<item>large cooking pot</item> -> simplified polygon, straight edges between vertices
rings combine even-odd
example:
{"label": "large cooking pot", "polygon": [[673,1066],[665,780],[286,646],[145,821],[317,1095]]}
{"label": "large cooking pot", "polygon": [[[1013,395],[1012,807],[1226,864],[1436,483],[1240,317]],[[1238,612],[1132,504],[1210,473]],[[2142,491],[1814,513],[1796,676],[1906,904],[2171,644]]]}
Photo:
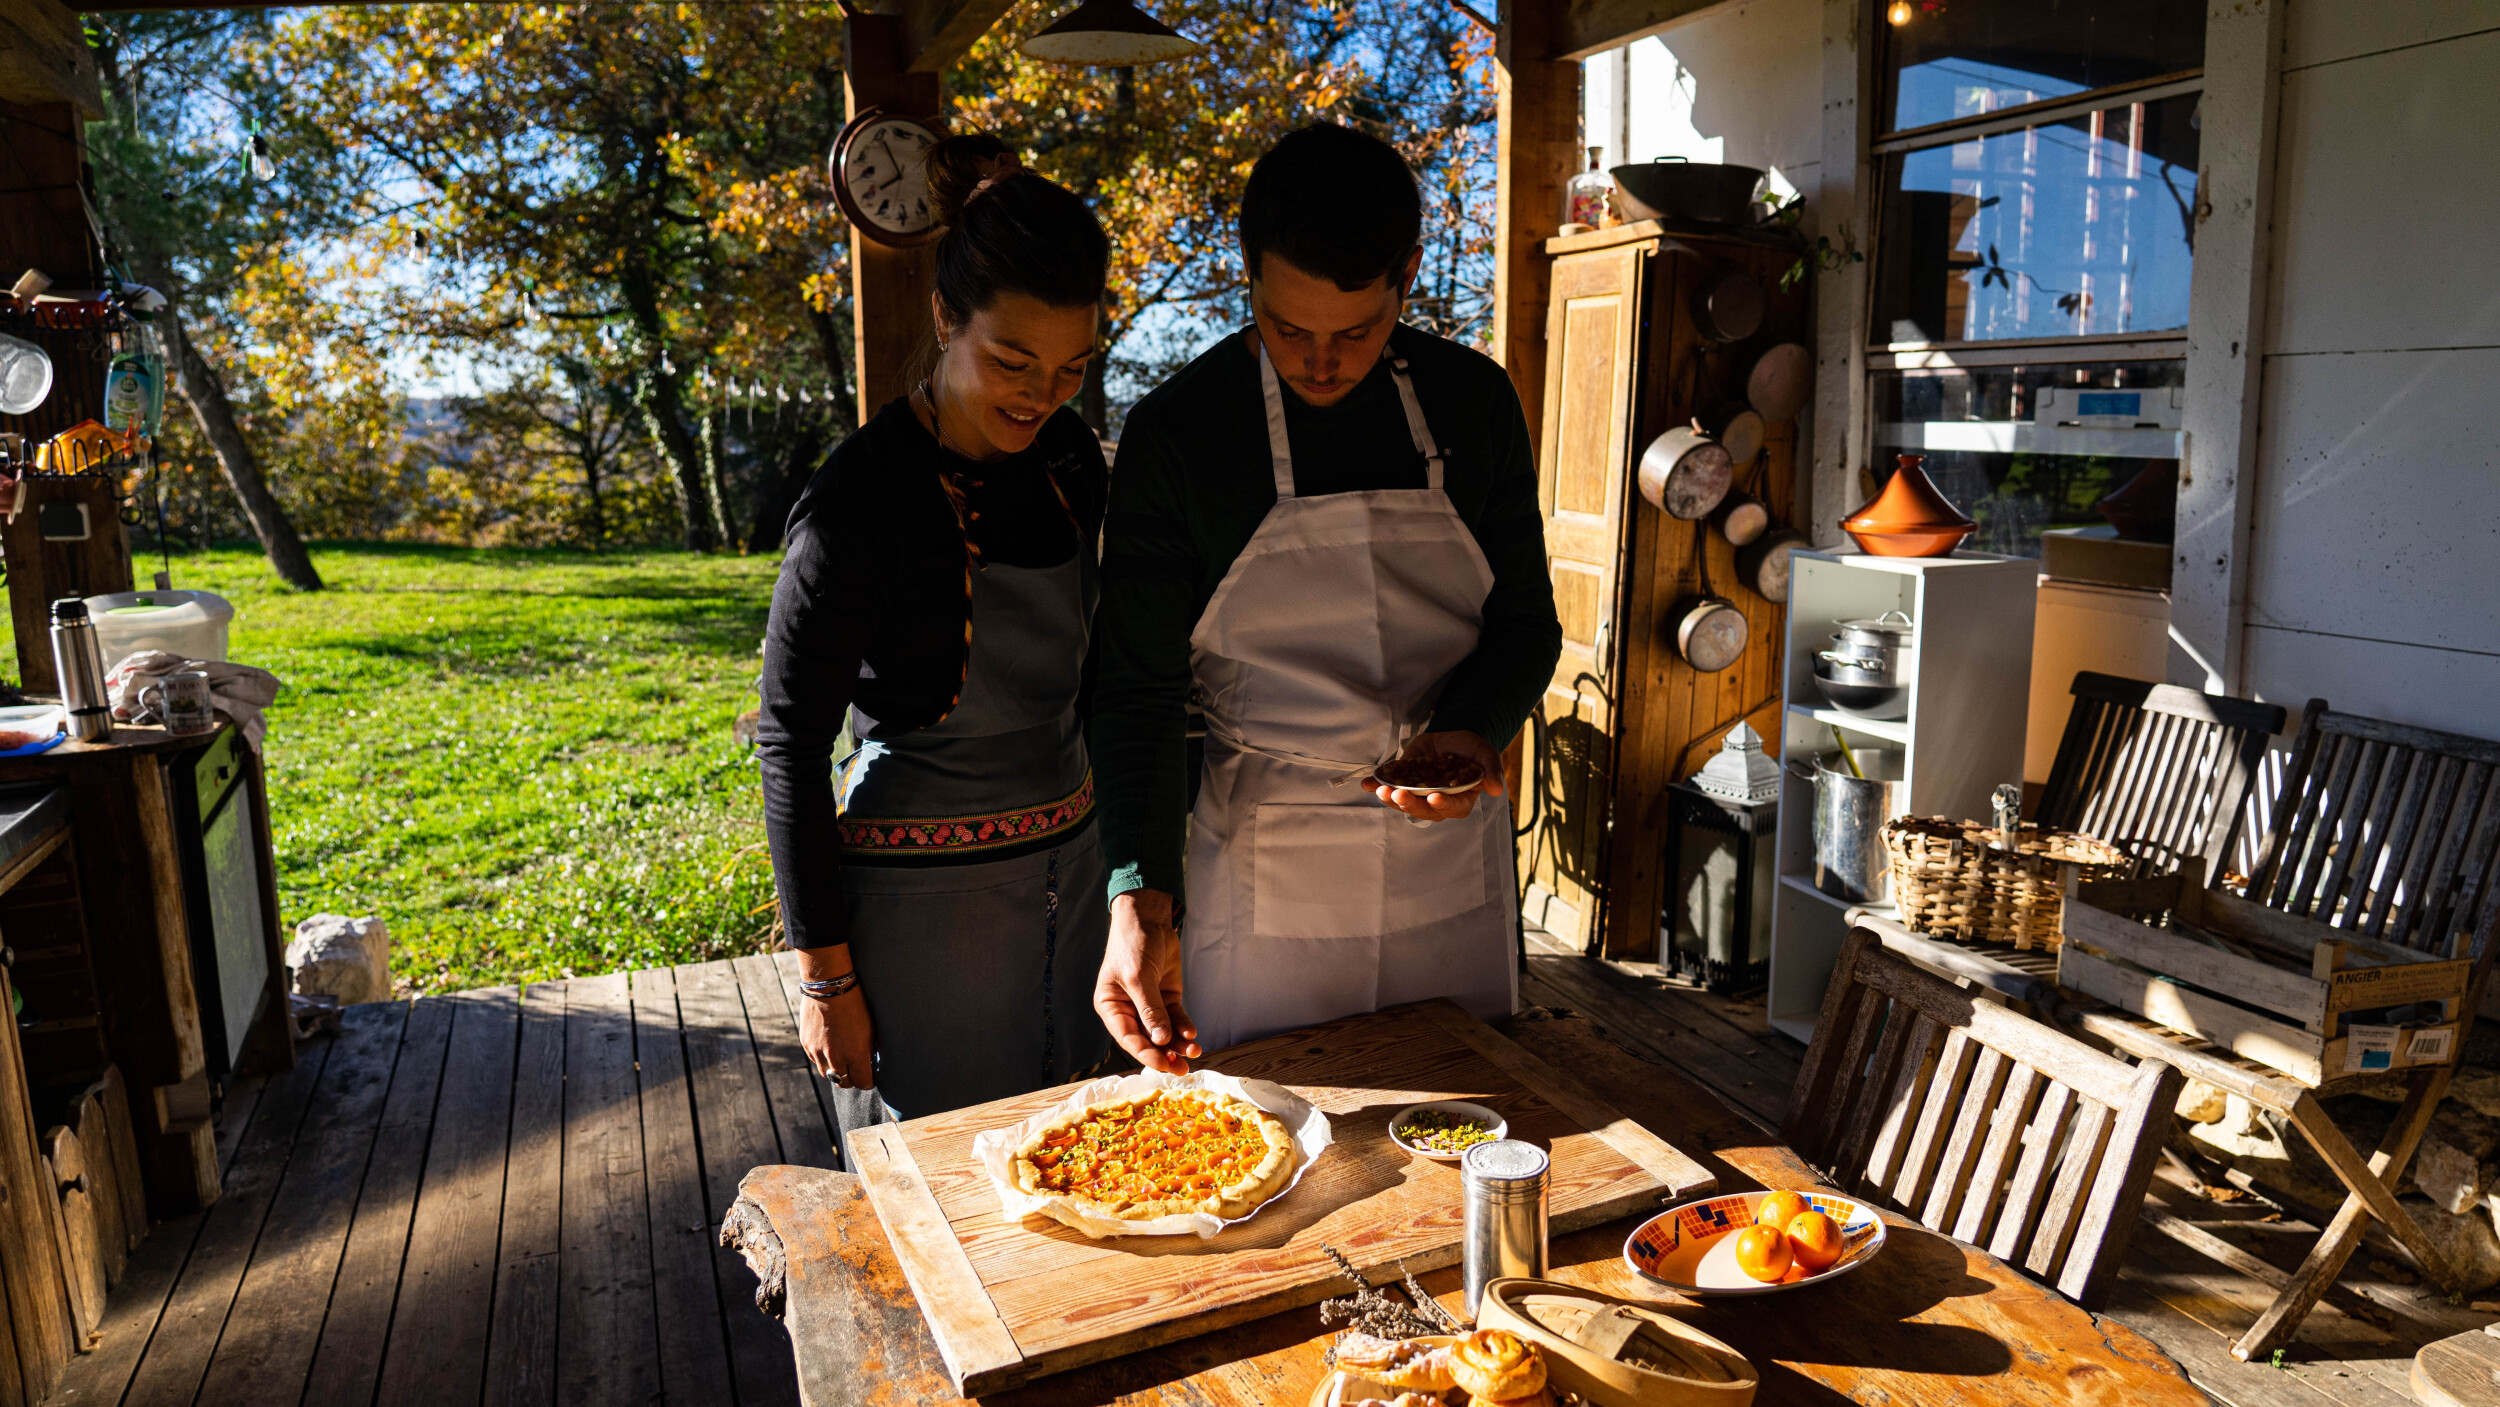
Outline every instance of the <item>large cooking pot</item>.
{"label": "large cooking pot", "polygon": [[1736,568],[1746,584],[1765,599],[1774,603],[1785,603],[1789,598],[1791,578],[1791,556],[1797,549],[1811,547],[1804,533],[1787,528],[1769,532],[1739,549]]}
{"label": "large cooking pot", "polygon": [[1663,156],[1650,163],[1615,166],[1610,172],[1626,215],[1635,220],[1654,219],[1672,223],[1689,221],[1713,224],[1742,224],[1752,219],[1753,194],[1765,175],[1759,168],[1691,162],[1682,156]]}
{"label": "large cooking pot", "polygon": [[1767,310],[1767,297],[1760,281],[1747,271],[1731,268],[1712,275],[1700,284],[1693,295],[1691,311],[1697,330],[1714,342],[1738,342],[1750,337],[1760,328]]}
{"label": "large cooking pot", "polygon": [[1916,628],[1907,613],[1893,609],[1878,617],[1841,622],[1833,639],[1843,652],[1858,655],[1879,655],[1889,659],[1911,643]]}
{"label": "large cooking pot", "polygon": [[1733,479],[1734,465],[1725,447],[1693,426],[1675,426],[1656,437],[1644,451],[1638,469],[1638,485],[1644,499],[1676,518],[1690,520],[1708,516],[1725,496]]}
{"label": "large cooking pot", "polygon": [[1871,904],[1888,902],[1890,861],[1882,839],[1883,825],[1897,812],[1896,795],[1904,775],[1905,754],[1895,749],[1850,748],[1861,776],[1853,774],[1838,752],[1816,755],[1809,776],[1814,785],[1814,809],[1811,830],[1816,886],[1826,894],[1851,903]]}
{"label": "large cooking pot", "polygon": [[1747,406],[1737,403],[1727,403],[1714,408],[1701,417],[1701,427],[1725,447],[1733,464],[1741,468],[1751,463],[1762,450],[1765,437],[1765,424],[1762,416]]}

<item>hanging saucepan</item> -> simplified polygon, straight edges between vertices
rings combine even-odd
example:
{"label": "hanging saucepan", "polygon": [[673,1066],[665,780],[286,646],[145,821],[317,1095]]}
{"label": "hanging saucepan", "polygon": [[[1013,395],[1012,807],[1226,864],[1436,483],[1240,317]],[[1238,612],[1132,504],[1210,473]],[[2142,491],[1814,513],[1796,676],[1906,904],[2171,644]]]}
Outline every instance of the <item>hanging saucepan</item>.
{"label": "hanging saucepan", "polygon": [[1701,419],[1702,428],[1725,447],[1732,464],[1740,470],[1752,462],[1763,448],[1765,429],[1763,417],[1746,406],[1730,403],[1715,408]]}
{"label": "hanging saucepan", "polygon": [[1712,515],[1712,523],[1732,546],[1742,548],[1752,543],[1768,530],[1770,519],[1768,509],[1761,501],[1743,493],[1730,493]]}
{"label": "hanging saucepan", "polygon": [[1732,666],[1743,654],[1751,631],[1746,617],[1734,604],[1718,596],[1710,583],[1707,532],[1703,524],[1696,522],[1692,548],[1700,582],[1700,595],[1679,601],[1674,609],[1677,652],[1690,666],[1703,673],[1715,673]]}
{"label": "hanging saucepan", "polygon": [[1733,479],[1734,465],[1725,447],[1692,425],[1673,427],[1655,438],[1641,456],[1638,474],[1639,489],[1645,499],[1677,519],[1697,520],[1708,516],[1725,496]]}
{"label": "hanging saucepan", "polygon": [[1787,528],[1766,533],[1738,551],[1737,566],[1740,575],[1757,594],[1774,603],[1785,603],[1789,597],[1791,577],[1791,553],[1810,544],[1804,534]]}
{"label": "hanging saucepan", "polygon": [[1760,327],[1766,311],[1766,297],[1760,281],[1747,271],[1727,268],[1708,277],[1694,290],[1691,311],[1698,330],[1712,342],[1736,342],[1752,336]]}
{"label": "hanging saucepan", "polygon": [[1791,342],[1772,346],[1756,363],[1747,378],[1747,402],[1769,423],[1792,421],[1800,413],[1812,392],[1813,354],[1804,345]]}

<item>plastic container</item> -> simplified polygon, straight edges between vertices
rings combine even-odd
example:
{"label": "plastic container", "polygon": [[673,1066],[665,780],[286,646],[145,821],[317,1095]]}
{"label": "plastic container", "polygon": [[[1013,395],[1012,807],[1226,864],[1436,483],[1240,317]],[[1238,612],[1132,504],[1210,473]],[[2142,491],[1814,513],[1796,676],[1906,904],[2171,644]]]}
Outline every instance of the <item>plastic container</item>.
{"label": "plastic container", "polygon": [[86,599],[108,671],[130,655],[149,650],[164,650],[190,660],[223,661],[228,658],[228,628],[236,612],[228,601],[212,592],[192,590],[114,592]]}
{"label": "plastic container", "polygon": [[50,749],[62,740],[64,713],[59,705],[42,704],[0,707],[0,757],[28,755]]}

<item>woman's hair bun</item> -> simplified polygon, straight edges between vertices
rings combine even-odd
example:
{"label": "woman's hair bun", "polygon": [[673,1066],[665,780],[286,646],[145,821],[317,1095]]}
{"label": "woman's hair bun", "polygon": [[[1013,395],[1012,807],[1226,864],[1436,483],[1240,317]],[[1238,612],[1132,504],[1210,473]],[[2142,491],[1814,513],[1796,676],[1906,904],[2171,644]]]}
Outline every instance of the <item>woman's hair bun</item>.
{"label": "woman's hair bun", "polygon": [[984,183],[1022,171],[1021,160],[998,138],[986,133],[970,133],[943,138],[930,148],[925,157],[933,212],[940,224],[951,227],[961,223],[965,206]]}
{"label": "woman's hair bun", "polygon": [[946,229],[936,248],[936,289],[951,320],[959,323],[990,306],[1001,292],[1016,292],[1060,308],[1099,302],[1105,288],[1109,243],[1090,207],[1074,192],[1025,168],[1004,141],[984,132],[942,138],[925,155],[933,213]]}

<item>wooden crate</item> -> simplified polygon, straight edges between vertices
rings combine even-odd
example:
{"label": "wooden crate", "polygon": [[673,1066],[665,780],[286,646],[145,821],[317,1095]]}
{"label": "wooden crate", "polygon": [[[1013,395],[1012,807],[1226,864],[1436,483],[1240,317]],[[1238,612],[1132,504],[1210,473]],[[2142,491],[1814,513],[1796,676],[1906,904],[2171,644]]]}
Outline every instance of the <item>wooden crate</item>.
{"label": "wooden crate", "polygon": [[[2193,863],[2179,874],[2151,879],[2069,884],[2057,978],[2059,984],[2263,1063],[2314,1087],[2345,1076],[2455,1062],[2462,1037],[2463,1002],[2470,974],[2466,934],[2455,934],[2445,955],[2389,945],[2202,886],[2202,865]],[[2415,1012],[2399,1025],[2367,1019],[2389,1007],[2437,1003],[2437,1013]]]}
{"label": "wooden crate", "polygon": [[1408,1156],[1387,1138],[1387,1119],[1404,1105],[1441,1098],[1475,1099],[1503,1112],[1513,1137],[1546,1146],[1551,1156],[1550,1221],[1555,1236],[1716,1188],[1713,1175],[1493,1029],[1442,1000],[1342,1020],[1221,1051],[1206,1064],[1237,1076],[1277,1080],[1320,1107],[1332,1120],[1333,1144],[1290,1193],[1253,1219],[1214,1238],[1134,1237],[1095,1241],[1045,1218],[1007,1220],[970,1147],[976,1132],[1013,1124],[1065,1097],[1066,1087],[850,1134],[854,1164],[958,1390],[969,1397],[1350,1292],[1322,1245],[1338,1248],[1374,1282],[1458,1262],[1464,1208],[1455,1166]]}

